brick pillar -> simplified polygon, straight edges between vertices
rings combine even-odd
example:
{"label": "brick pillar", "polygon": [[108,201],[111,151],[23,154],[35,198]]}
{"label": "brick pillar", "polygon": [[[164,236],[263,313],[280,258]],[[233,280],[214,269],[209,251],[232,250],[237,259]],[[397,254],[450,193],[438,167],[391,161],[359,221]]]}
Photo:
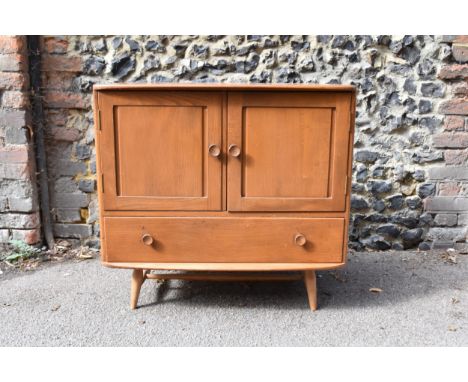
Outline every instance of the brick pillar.
{"label": "brick pillar", "polygon": [[34,244],[40,241],[40,221],[38,209],[38,199],[35,174],[35,161],[34,150],[30,130],[29,85],[26,40],[25,36],[0,36],[0,242],[7,242],[11,239],[21,240],[29,244]]}
{"label": "brick pillar", "polygon": [[54,237],[65,238],[73,244],[77,244],[88,239],[93,234],[89,211],[91,195],[95,190],[94,175],[91,171],[91,161],[92,151],[90,145],[94,138],[85,132],[92,132],[92,115],[90,95],[81,91],[79,77],[83,69],[83,58],[71,49],[67,37],[55,36],[42,36],[42,70],[44,93],[44,108],[46,119],[46,145],[48,156],[48,172],[50,181],[53,186],[50,190],[52,212],[54,223]]}
{"label": "brick pillar", "polygon": [[444,248],[453,247],[464,252],[468,250],[467,238],[468,216],[468,68],[468,36],[452,36],[450,39],[452,43],[452,63],[443,66],[439,73],[439,78],[445,81],[452,94],[452,99],[442,103],[439,108],[439,113],[445,114],[444,131],[433,136],[433,146],[444,151],[445,166],[429,168],[429,177],[436,186],[436,192],[434,196],[426,199],[425,210],[434,215],[434,226],[428,231],[428,239],[433,240],[433,248]]}

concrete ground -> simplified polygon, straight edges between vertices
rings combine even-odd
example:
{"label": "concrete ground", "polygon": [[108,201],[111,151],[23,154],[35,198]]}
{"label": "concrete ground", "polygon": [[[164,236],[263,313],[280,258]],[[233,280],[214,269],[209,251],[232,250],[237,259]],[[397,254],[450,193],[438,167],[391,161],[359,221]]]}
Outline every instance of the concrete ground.
{"label": "concrete ground", "polygon": [[[103,268],[97,260],[62,263],[45,267],[32,273],[0,274],[0,346],[7,346],[289,346],[435,346],[468,346],[468,256],[458,255],[455,263],[439,253],[360,253],[350,255],[349,263],[343,271],[318,272],[319,310],[314,313],[309,311],[305,289],[301,281],[287,282],[234,283],[170,281],[162,284],[149,280],[143,286],[139,309],[133,312],[128,308],[131,271]],[[369,288],[381,288],[381,293],[370,292]]]}

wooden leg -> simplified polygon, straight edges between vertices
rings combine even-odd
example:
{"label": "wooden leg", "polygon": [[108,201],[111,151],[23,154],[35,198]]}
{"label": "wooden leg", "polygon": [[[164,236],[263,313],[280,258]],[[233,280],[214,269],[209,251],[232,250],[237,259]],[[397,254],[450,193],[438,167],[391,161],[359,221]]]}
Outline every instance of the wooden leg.
{"label": "wooden leg", "polygon": [[131,309],[136,309],[140,292],[142,284],[144,283],[145,279],[145,271],[141,269],[134,269],[132,274],[131,289],[131,298],[130,305]]}
{"label": "wooden leg", "polygon": [[317,308],[317,295],[316,280],[316,276],[315,271],[311,270],[309,270],[304,272],[304,278],[307,291],[310,308],[314,312]]}

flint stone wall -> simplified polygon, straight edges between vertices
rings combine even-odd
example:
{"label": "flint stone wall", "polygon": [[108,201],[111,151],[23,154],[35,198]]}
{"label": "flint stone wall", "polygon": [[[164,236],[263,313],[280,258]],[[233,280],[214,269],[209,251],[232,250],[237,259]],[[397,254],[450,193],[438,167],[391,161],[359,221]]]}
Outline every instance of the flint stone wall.
{"label": "flint stone wall", "polygon": [[78,241],[94,246],[99,246],[98,210],[95,175],[96,171],[91,93],[94,84],[121,82],[231,82],[254,83],[350,83],[357,87],[357,111],[352,194],[352,213],[350,231],[350,248],[375,250],[449,247],[466,248],[468,201],[468,131],[467,36],[259,36],[168,36],[46,36],[42,37],[44,98],[47,122],[47,140],[51,195],[56,236]]}

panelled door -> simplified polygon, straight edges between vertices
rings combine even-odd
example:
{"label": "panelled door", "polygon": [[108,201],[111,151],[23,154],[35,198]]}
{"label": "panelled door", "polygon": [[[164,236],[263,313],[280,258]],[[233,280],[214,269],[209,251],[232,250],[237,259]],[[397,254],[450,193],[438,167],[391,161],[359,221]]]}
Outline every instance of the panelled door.
{"label": "panelled door", "polygon": [[227,137],[228,151],[228,211],[345,211],[346,178],[349,146],[351,94],[347,93],[335,93],[279,92],[273,93],[251,92],[228,92],[228,133]]}
{"label": "panelled door", "polygon": [[137,91],[117,92],[100,92],[98,101],[100,120],[99,142],[101,153],[101,167],[103,190],[103,205],[105,210],[222,210],[222,164],[220,151],[222,147],[222,118],[223,94],[219,92]]}

